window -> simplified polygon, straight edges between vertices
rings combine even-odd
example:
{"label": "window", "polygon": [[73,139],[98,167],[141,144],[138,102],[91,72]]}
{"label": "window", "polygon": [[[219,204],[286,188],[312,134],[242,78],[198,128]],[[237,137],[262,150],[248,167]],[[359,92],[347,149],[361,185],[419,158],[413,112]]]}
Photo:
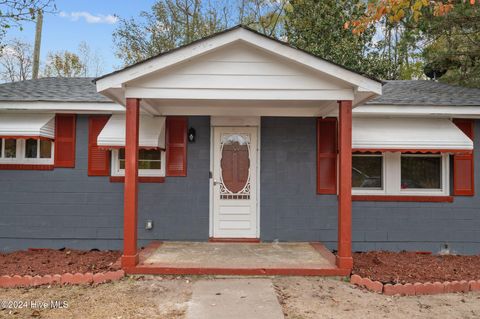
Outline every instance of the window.
{"label": "window", "polygon": [[2,154],[4,158],[16,158],[17,140],[15,139],[3,139],[4,148]]}
{"label": "window", "polygon": [[441,156],[439,155],[426,156],[422,155],[401,155],[401,189],[441,189],[441,181],[442,169]]}
{"label": "window", "polygon": [[54,154],[54,142],[50,140],[36,139],[24,139],[2,138],[0,141],[0,163],[5,164],[53,164]]}
{"label": "window", "polygon": [[424,196],[437,195],[445,196],[449,194],[449,158],[448,154],[402,154],[398,152],[387,152],[380,154],[353,154],[352,159],[352,194],[359,195],[420,195]]}
{"label": "window", "polygon": [[352,187],[362,189],[383,189],[383,156],[380,154],[371,155],[355,154],[352,159]]}
{"label": "window", "polygon": [[[139,149],[139,176],[165,176],[165,152],[159,149]],[[124,176],[125,172],[125,148],[120,149],[112,150],[112,176]]]}

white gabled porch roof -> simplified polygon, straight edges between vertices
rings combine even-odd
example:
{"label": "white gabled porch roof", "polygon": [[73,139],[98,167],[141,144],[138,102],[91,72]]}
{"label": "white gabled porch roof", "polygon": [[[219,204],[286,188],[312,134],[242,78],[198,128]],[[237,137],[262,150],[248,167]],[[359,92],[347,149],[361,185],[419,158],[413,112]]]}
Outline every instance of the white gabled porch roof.
{"label": "white gabled porch roof", "polygon": [[337,107],[337,100],[352,100],[354,106],[381,94],[382,84],[378,81],[357,73],[298,49],[292,47],[286,43],[265,36],[243,26],[238,26],[162,54],[131,66],[96,79],[97,91],[123,105],[126,98],[139,98],[143,109],[153,115],[228,115],[325,116]]}

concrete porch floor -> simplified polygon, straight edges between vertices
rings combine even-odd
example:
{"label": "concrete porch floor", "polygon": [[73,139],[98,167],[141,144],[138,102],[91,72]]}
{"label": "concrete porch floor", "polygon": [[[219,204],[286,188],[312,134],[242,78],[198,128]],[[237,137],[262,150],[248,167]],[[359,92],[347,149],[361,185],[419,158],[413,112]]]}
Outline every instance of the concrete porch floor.
{"label": "concrete porch floor", "polygon": [[335,264],[335,256],[320,243],[234,243],[200,242],[154,242],[140,251],[140,262],[136,267],[125,269],[127,273],[138,274],[214,275],[328,275],[335,276],[348,274],[349,270],[337,268]]}

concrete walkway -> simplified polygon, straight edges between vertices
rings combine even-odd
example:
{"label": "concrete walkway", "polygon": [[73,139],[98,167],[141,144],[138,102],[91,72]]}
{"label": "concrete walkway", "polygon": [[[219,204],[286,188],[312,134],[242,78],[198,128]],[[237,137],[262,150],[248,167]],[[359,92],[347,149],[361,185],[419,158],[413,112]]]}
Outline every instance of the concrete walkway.
{"label": "concrete walkway", "polygon": [[193,294],[186,315],[187,319],[248,319],[283,319],[284,317],[282,310],[275,293],[271,280],[267,279],[258,279],[247,278],[243,279],[229,279],[201,280],[195,283],[193,287]]}

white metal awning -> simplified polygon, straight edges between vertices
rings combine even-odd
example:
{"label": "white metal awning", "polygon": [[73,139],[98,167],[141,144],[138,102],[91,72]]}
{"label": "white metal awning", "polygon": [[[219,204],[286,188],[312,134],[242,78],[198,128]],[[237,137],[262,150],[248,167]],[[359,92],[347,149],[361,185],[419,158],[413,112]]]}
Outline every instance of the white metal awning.
{"label": "white metal awning", "polygon": [[[146,148],[158,148],[165,149],[165,117],[154,117],[142,115],[139,121],[139,146]],[[126,132],[125,127],[126,123],[125,119],[125,115],[112,115],[105,126],[100,133],[97,139],[98,146],[110,147],[112,148],[125,147],[125,140]]]}
{"label": "white metal awning", "polygon": [[352,124],[352,145],[353,151],[393,151],[416,152],[470,152],[473,148],[473,141],[467,136],[451,121],[447,119],[403,118],[354,118]]}
{"label": "white metal awning", "polygon": [[20,114],[22,113],[10,114],[0,113],[0,137],[9,137],[42,138],[54,139],[55,133],[55,114]]}

